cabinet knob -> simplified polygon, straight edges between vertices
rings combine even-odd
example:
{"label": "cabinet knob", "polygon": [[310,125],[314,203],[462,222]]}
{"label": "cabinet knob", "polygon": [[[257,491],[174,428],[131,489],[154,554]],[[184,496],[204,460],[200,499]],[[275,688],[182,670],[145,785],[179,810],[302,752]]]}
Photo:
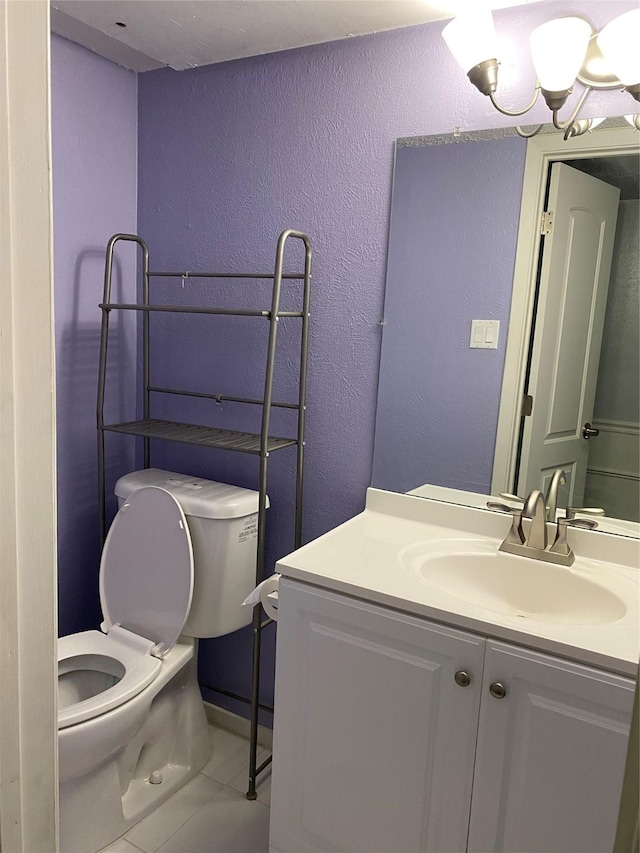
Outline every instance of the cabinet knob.
{"label": "cabinet knob", "polygon": [[471,679],[469,675],[466,671],[461,670],[456,672],[454,677],[456,684],[462,687],[466,687],[470,685]]}
{"label": "cabinet knob", "polygon": [[492,696],[497,699],[501,699],[505,697],[507,692],[505,687],[502,683],[498,682],[494,682],[490,684],[489,691]]}

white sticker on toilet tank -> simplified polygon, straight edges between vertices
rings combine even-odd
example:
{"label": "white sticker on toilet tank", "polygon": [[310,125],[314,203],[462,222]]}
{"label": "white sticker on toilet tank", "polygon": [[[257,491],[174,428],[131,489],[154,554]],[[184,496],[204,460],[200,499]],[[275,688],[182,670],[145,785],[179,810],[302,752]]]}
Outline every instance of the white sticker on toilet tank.
{"label": "white sticker on toilet tank", "polygon": [[243,528],[240,532],[238,541],[241,544],[247,541],[257,538],[257,516],[249,516],[245,522]]}

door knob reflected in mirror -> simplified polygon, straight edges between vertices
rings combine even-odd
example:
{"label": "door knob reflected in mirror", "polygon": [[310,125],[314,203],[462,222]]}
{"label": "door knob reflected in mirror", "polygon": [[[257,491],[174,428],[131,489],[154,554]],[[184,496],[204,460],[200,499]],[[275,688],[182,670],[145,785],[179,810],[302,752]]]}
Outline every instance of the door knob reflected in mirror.
{"label": "door knob reflected in mirror", "polygon": [[592,437],[597,437],[599,434],[599,429],[595,428],[592,428],[590,423],[586,422],[583,427],[582,433],[583,439],[587,440]]}

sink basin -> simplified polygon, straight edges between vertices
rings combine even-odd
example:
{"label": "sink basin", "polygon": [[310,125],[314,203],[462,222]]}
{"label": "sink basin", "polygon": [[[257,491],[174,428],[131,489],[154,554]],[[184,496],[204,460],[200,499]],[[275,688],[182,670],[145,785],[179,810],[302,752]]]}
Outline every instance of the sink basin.
{"label": "sink basin", "polygon": [[599,624],[615,622],[623,617],[627,610],[625,603],[618,595],[585,575],[597,570],[597,564],[582,565],[578,560],[570,569],[541,561],[499,552],[496,544],[485,540],[445,540],[440,542],[418,543],[404,550],[400,556],[403,567],[430,587],[482,608],[517,618],[566,624]]}

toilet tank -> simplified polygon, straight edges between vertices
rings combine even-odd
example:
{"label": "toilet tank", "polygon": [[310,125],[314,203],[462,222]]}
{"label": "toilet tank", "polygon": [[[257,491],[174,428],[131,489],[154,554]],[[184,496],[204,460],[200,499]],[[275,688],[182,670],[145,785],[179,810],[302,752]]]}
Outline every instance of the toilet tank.
{"label": "toilet tank", "polygon": [[192,605],[182,633],[187,636],[197,638],[215,637],[230,633],[249,624],[252,618],[252,607],[241,607],[243,601],[255,586],[259,492],[226,484],[154,468],[124,474],[116,483],[115,490],[119,506],[136,490],[145,486],[158,486],[170,492],[180,504],[187,518],[194,552],[194,585]]}

